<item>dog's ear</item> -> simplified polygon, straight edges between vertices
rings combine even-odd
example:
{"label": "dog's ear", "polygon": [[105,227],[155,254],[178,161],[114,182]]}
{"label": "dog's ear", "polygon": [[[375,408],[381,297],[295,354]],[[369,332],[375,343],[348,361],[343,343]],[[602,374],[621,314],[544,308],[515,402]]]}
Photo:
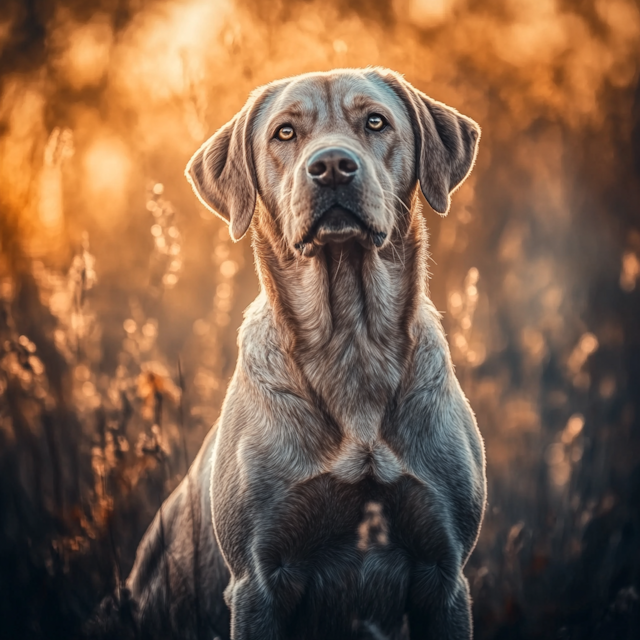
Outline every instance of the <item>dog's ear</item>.
{"label": "dog's ear", "polygon": [[460,114],[456,110],[430,98],[412,86],[400,76],[395,74],[383,74],[384,78],[406,104],[414,130],[416,142],[416,170],[421,189],[430,206],[439,214],[447,215],[450,205],[450,195],[466,179],[472,168],[475,161],[480,133],[480,127],[471,119]]}
{"label": "dog's ear", "polygon": [[409,85],[408,88],[413,104],[415,122],[417,154],[417,174],[424,196],[434,210],[441,215],[446,215],[450,207],[450,194],[457,189],[470,173],[475,162],[480,134],[480,127],[471,119],[460,114],[456,110],[436,101]]}
{"label": "dog's ear", "polygon": [[251,223],[256,204],[257,188],[251,146],[251,128],[252,118],[259,96],[254,93],[240,112],[200,147],[188,163],[185,174],[199,199],[207,208],[227,222],[232,239],[237,242],[245,235]]}

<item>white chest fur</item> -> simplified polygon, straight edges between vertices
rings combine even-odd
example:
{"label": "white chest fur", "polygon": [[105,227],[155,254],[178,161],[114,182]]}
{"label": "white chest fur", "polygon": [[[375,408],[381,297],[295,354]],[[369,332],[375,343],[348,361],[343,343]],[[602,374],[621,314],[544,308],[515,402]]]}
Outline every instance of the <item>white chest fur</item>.
{"label": "white chest fur", "polygon": [[356,483],[368,477],[372,478],[383,484],[389,484],[395,482],[404,471],[398,458],[391,450],[388,445],[379,439],[372,443],[365,443],[350,439],[345,439],[336,458],[332,461],[329,472],[343,482]]}

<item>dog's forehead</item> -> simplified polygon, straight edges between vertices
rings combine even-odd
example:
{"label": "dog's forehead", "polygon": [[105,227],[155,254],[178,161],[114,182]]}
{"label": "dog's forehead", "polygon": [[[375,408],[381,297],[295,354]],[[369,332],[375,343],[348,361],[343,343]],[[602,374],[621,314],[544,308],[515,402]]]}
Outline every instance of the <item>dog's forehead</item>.
{"label": "dog's forehead", "polygon": [[398,118],[409,121],[405,106],[393,89],[376,73],[366,74],[353,71],[332,71],[334,72],[307,74],[282,81],[281,87],[267,108],[265,115],[267,119],[283,114],[302,117],[310,117],[316,120],[325,120],[331,118],[342,118],[357,109],[365,109],[373,104],[386,105]]}

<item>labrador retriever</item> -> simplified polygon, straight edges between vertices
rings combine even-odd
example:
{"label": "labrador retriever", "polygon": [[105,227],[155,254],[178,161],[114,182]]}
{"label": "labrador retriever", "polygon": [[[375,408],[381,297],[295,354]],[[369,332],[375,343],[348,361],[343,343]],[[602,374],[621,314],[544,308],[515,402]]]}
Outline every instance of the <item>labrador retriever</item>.
{"label": "labrador retriever", "polygon": [[239,241],[251,227],[261,292],[246,312],[240,332],[238,361],[218,422],[207,437],[187,476],[163,505],[141,543],[128,583],[142,636],[159,637],[177,629],[179,637],[232,638],[236,640],[334,640],[362,638],[469,639],[472,631],[468,585],[462,570],[476,542],[483,515],[486,491],[483,444],[474,416],[456,378],[440,318],[427,293],[427,233],[420,206],[419,188],[434,211],[446,215],[452,194],[473,167],[480,131],[477,123],[415,89],[397,73],[379,67],[307,74],[274,82],[253,92],[243,109],[197,151],[187,166],[187,176],[202,204],[228,222],[232,238]]}

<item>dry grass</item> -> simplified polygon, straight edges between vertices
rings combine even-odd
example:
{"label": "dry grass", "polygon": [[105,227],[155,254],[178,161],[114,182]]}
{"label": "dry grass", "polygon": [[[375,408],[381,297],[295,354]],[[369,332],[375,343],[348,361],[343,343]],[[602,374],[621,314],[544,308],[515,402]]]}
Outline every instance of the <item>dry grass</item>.
{"label": "dry grass", "polygon": [[233,115],[253,87],[274,78],[313,69],[381,64],[400,70],[418,87],[478,120],[484,128],[478,165],[444,221],[426,209],[432,238],[432,297],[442,311],[457,369],[486,439],[490,502],[478,547],[468,566],[478,638],[636,638],[640,632],[640,323],[640,218],[640,112],[638,105],[639,12],[631,1],[428,0],[303,2],[158,1],[85,3],[73,0],[26,3],[12,0],[0,8],[0,396],[0,636],[10,638],[77,638],[94,607],[127,576],[139,538],[160,504],[182,476],[219,409],[236,354],[235,337],[242,310],[258,290],[248,240],[234,246],[222,224],[201,210],[181,175],[187,158],[204,138]]}

